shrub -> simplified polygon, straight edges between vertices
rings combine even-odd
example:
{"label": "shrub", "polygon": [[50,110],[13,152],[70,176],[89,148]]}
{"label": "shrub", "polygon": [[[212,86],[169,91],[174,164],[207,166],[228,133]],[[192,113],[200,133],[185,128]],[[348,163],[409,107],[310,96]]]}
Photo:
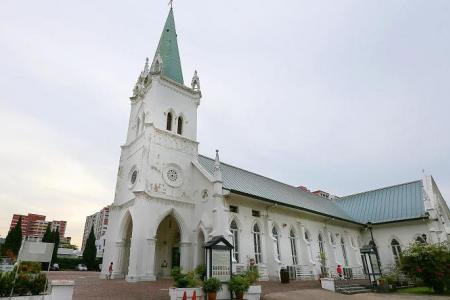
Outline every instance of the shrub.
{"label": "shrub", "polygon": [[83,263],[83,262],[82,258],[73,258],[63,257],[59,257],[58,259],[57,257],[56,263],[58,263],[60,270],[74,270],[77,265]]}
{"label": "shrub", "polygon": [[215,292],[222,290],[222,284],[220,280],[216,278],[212,277],[203,282],[203,288],[206,293],[210,293]]}
{"label": "shrub", "polygon": [[175,282],[175,286],[178,288],[189,288],[196,287],[201,285],[201,281],[197,273],[193,272],[183,273],[180,267],[174,267],[171,271],[171,275]]}
{"label": "shrub", "polygon": [[206,275],[206,266],[204,265],[198,265],[195,269],[195,271],[199,276],[202,281],[205,279]]}
{"label": "shrub", "polygon": [[[45,273],[31,273],[19,272],[14,287],[14,295],[38,295],[44,292],[47,279]],[[14,282],[15,270],[14,271],[8,272],[0,273],[0,297],[9,296]]]}
{"label": "shrub", "polygon": [[258,280],[260,276],[257,266],[250,266],[247,270],[244,275],[248,280],[250,284],[251,285],[252,285]]}
{"label": "shrub", "polygon": [[0,272],[0,297],[5,297],[10,295],[10,292],[13,285],[14,277],[15,273],[13,272]]}
{"label": "shrub", "polygon": [[407,250],[403,252],[401,259],[401,270],[413,278],[418,278],[423,280],[424,285],[432,288],[437,293],[444,293],[445,289],[450,292],[450,252],[446,244],[433,244],[413,243]]}
{"label": "shrub", "polygon": [[235,275],[234,277],[233,275],[229,283],[229,289],[233,292],[235,293],[236,297],[238,297],[244,293],[249,289],[250,285],[249,279],[245,276],[239,275]]}
{"label": "shrub", "polygon": [[20,264],[19,273],[29,273],[36,274],[41,272],[41,263],[37,262],[21,262]]}

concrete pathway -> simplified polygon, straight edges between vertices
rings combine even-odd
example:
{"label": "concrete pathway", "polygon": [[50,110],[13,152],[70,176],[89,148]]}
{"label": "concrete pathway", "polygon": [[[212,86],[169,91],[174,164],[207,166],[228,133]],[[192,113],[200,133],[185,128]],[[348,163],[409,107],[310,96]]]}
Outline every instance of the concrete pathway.
{"label": "concrete pathway", "polygon": [[296,291],[282,292],[271,293],[264,296],[262,300],[392,300],[404,300],[408,299],[419,300],[437,300],[450,299],[450,297],[444,296],[435,296],[417,295],[397,294],[393,294],[389,293],[385,294],[372,293],[351,295],[345,295],[324,290],[320,289],[304,289]]}

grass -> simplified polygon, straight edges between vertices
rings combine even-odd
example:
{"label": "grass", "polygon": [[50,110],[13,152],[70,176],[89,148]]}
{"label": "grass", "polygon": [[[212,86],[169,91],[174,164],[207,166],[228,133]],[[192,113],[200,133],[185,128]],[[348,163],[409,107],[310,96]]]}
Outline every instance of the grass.
{"label": "grass", "polygon": [[431,288],[427,287],[412,287],[410,288],[404,288],[397,290],[397,293],[413,294],[418,295],[438,295]]}

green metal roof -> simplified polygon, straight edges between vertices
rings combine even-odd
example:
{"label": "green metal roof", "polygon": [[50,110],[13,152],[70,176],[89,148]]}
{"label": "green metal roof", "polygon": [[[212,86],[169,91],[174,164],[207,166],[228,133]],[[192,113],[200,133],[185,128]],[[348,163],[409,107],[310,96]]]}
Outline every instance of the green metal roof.
{"label": "green metal roof", "polygon": [[424,198],[424,194],[422,180],[417,181],[411,182],[352,195],[340,198],[336,200],[337,205],[347,212],[355,219],[362,223],[372,222],[373,223],[381,223],[425,217]]}
{"label": "green metal roof", "polygon": [[[365,224],[369,222],[376,223],[392,222],[425,217],[423,186],[421,180],[352,195],[331,200],[301,190],[295,187],[221,162],[221,168],[223,180],[223,187],[235,193],[242,194],[262,200],[287,206],[356,223]],[[214,167],[214,160],[205,156],[199,155],[198,162],[212,175]]]}
{"label": "green metal roof", "polygon": [[[297,188],[251,172],[223,163],[221,163],[221,168],[223,179],[223,187],[233,192],[253,197],[270,202],[319,214],[346,220],[352,222],[356,222],[354,219],[332,201],[308,192],[305,192]],[[199,155],[198,160],[201,165],[211,174],[213,174],[214,166],[214,160],[205,156]]]}
{"label": "green metal roof", "polygon": [[158,54],[159,54],[162,60],[162,75],[163,75],[181,84],[184,84],[180,59],[177,41],[177,36],[175,28],[175,24],[174,20],[173,9],[171,8],[165,23],[155,55],[155,59]]}

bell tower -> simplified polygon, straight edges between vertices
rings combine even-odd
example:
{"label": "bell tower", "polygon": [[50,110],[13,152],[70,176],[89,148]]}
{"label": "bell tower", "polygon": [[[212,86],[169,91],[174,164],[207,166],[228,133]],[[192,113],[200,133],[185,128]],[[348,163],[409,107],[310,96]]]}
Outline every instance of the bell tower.
{"label": "bell tower", "polygon": [[[173,8],[170,8],[159,42],[152,61],[147,58],[143,69],[139,75],[130,98],[131,108],[126,142],[122,149],[116,191],[115,203],[119,204],[133,198],[133,192],[142,191],[159,193],[170,190],[170,187],[178,187],[179,183],[168,180],[167,171],[167,166],[172,165],[179,171],[178,178],[183,173],[183,169],[188,167],[192,159],[196,159],[198,154],[197,129],[197,109],[201,100],[200,81],[196,70],[194,74],[190,86],[185,86],[182,71],[174,18]],[[170,169],[170,174],[174,175],[174,169]],[[161,182],[161,177],[168,182]]]}

